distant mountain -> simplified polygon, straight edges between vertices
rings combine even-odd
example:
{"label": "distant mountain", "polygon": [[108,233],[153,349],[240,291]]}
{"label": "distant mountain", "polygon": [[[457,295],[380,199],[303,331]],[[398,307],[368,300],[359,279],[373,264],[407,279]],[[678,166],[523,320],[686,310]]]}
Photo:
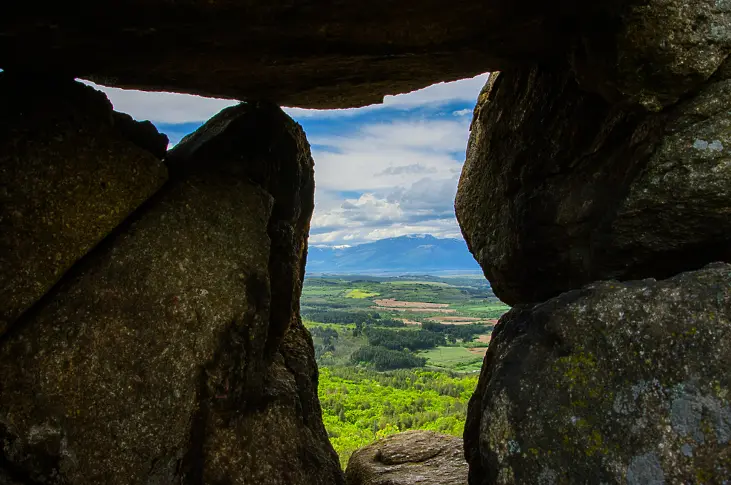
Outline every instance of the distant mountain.
{"label": "distant mountain", "polygon": [[351,247],[334,248],[310,246],[308,256],[307,273],[373,274],[388,273],[418,273],[456,271],[481,272],[480,268],[472,256],[463,240],[459,239],[443,239],[428,235],[411,235],[384,239]]}

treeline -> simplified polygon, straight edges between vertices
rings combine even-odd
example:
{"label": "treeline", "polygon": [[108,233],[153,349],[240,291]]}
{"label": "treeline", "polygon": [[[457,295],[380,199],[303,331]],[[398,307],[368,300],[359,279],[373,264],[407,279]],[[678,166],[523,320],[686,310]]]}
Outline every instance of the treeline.
{"label": "treeline", "polygon": [[313,337],[319,337],[322,341],[322,343],[314,345],[315,349],[315,357],[318,358],[328,352],[334,352],[335,350],[336,343],[339,337],[337,330],[327,327],[314,327],[309,330]]}
{"label": "treeline", "polygon": [[351,362],[355,364],[364,364],[369,365],[380,371],[399,369],[406,369],[419,367],[423,367],[426,363],[427,359],[416,355],[411,352],[403,350],[392,350],[382,346],[377,346],[369,345],[360,348],[351,355]]}
{"label": "treeline", "polygon": [[395,330],[380,328],[366,327],[362,333],[367,337],[368,345],[355,352],[351,357],[351,362],[355,364],[365,364],[381,371],[405,368],[423,367],[426,363],[426,359],[415,354],[414,352],[447,345],[447,341],[455,344],[458,339],[469,343],[478,335],[488,332],[490,327],[478,324],[462,325],[448,325],[431,322],[424,322],[420,330]]}
{"label": "treeline", "polygon": [[474,390],[476,375],[466,378],[467,374],[442,370],[401,369],[384,372],[379,372],[361,368],[340,366],[329,368],[331,372],[341,378],[352,381],[367,379],[378,383],[383,386],[392,387],[397,389],[421,391],[430,390],[436,391],[441,396],[447,396],[455,398],[462,397],[468,398]]}
{"label": "treeline", "polygon": [[402,321],[384,317],[380,313],[376,312],[348,311],[328,310],[324,311],[314,310],[307,310],[302,312],[303,317],[307,319],[315,322],[335,324],[355,324],[361,327],[367,325],[373,325],[389,327],[404,327],[405,325]]}
{"label": "treeline", "polygon": [[424,350],[447,344],[444,335],[426,330],[394,330],[374,328],[366,328],[364,332],[371,346],[381,346],[391,350]]}
{"label": "treeline", "polygon": [[423,330],[444,335],[449,342],[454,343],[458,340],[461,340],[465,342],[471,342],[476,336],[488,333],[493,328],[490,326],[479,324],[457,325],[443,324],[428,321],[422,323],[422,328]]}
{"label": "treeline", "polygon": [[439,333],[421,330],[395,330],[367,327],[363,332],[367,338],[369,345],[362,347],[351,356],[351,362],[355,364],[364,364],[372,367],[379,371],[423,367],[428,359],[415,355],[412,351],[429,349],[445,344],[445,337]]}

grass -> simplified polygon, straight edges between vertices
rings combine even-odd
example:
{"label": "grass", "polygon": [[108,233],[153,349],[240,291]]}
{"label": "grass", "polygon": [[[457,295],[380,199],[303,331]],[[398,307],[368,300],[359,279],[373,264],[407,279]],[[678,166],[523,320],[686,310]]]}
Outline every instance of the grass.
{"label": "grass", "polygon": [[371,298],[380,295],[376,292],[371,292],[360,289],[351,289],[344,295],[348,298],[361,299]]}
{"label": "grass", "polygon": [[479,370],[482,363],[482,358],[473,354],[463,347],[438,347],[436,348],[421,352],[420,355],[428,359],[427,363],[432,366],[459,371],[466,371]]}
{"label": "grass", "polygon": [[461,314],[465,314],[467,316],[472,316],[486,318],[498,318],[511,309],[510,307],[499,302],[478,304],[477,303],[469,303],[458,304],[451,306]]}

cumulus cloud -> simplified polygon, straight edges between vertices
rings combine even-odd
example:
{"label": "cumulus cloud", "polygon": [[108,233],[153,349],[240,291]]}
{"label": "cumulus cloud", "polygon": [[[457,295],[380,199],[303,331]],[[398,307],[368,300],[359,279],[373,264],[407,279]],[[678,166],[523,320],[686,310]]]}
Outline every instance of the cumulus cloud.
{"label": "cumulus cloud", "polygon": [[338,206],[317,207],[312,222],[312,240],[319,244],[336,243],[360,243],[399,235],[428,233],[438,237],[459,237],[460,233],[454,215],[453,203],[457,180],[453,179],[435,180],[427,177],[418,180],[409,187],[393,187],[390,191],[381,193],[367,192],[356,198],[347,199]]}
{"label": "cumulus cloud", "polygon": [[449,219],[426,220],[419,223],[397,223],[381,226],[338,227],[326,232],[312,233],[309,239],[310,243],[314,245],[336,246],[341,245],[351,245],[374,241],[385,238],[407,235],[428,234],[442,238],[460,238],[461,234],[455,218]]}
{"label": "cumulus cloud", "polygon": [[316,164],[317,204],[312,224],[311,243],[324,245],[356,244],[394,236],[428,233],[438,237],[461,237],[454,213],[453,203],[469,133],[469,117],[452,117],[454,109],[450,106],[427,115],[419,114],[389,122],[361,120],[359,124],[338,124],[338,128],[322,130],[311,137]]}
{"label": "cumulus cloud", "polygon": [[455,116],[467,116],[472,114],[474,110],[466,108],[465,109],[457,110],[452,113]]}
{"label": "cumulus cloud", "polygon": [[420,163],[415,163],[415,164],[391,167],[389,167],[382,172],[375,174],[375,176],[397,175],[408,174],[414,175],[430,173],[435,173],[437,170],[433,167],[429,167],[425,166]]}
{"label": "cumulus cloud", "polygon": [[329,133],[322,136],[314,135],[311,139],[316,166],[316,179],[318,187],[331,191],[391,192],[397,188],[407,189],[427,174],[432,180],[454,179],[456,173],[460,172],[469,131],[469,120],[420,119],[385,123],[362,124],[346,131]]}

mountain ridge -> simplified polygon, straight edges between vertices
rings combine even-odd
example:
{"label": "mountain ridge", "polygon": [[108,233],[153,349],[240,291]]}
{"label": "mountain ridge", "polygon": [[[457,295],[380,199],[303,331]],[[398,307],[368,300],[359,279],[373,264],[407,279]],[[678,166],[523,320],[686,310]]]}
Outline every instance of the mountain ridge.
{"label": "mountain ridge", "polygon": [[474,272],[481,273],[481,269],[470,253],[464,240],[455,238],[438,238],[428,234],[419,234],[387,238],[354,246],[336,247],[310,246],[308,256],[306,269],[308,273],[393,273],[434,272]]}

